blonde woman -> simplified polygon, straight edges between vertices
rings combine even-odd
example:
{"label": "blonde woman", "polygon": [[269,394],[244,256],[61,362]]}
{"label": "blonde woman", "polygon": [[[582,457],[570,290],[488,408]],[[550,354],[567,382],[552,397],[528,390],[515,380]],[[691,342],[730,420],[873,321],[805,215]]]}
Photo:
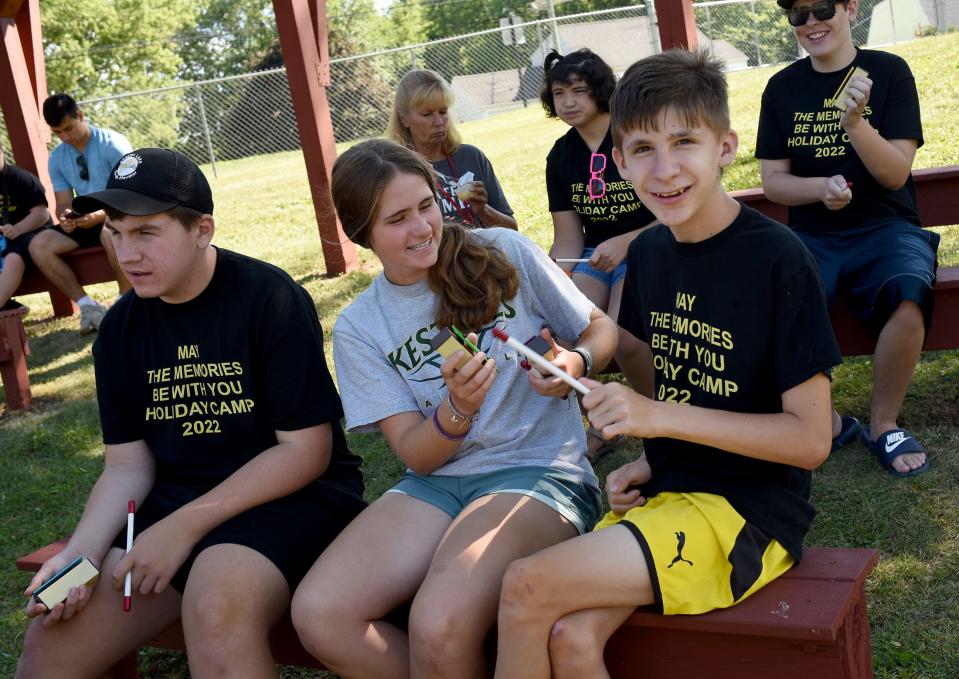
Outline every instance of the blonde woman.
{"label": "blonde woman", "polygon": [[462,143],[449,114],[453,101],[453,93],[441,76],[431,70],[412,70],[405,75],[398,84],[390,120],[386,133],[387,137],[412,149],[429,161],[436,173],[436,186],[443,219],[459,222],[469,227],[501,226],[516,230],[517,225],[510,207],[490,162],[483,152],[474,146]]}

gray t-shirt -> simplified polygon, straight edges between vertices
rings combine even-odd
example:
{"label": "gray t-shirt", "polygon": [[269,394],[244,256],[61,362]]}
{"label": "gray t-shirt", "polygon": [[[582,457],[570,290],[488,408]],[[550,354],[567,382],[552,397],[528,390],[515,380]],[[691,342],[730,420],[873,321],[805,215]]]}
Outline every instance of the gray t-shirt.
{"label": "gray t-shirt", "polygon": [[[516,297],[503,303],[495,319],[477,331],[479,348],[495,360],[499,370],[468,436],[453,457],[433,474],[451,476],[491,472],[515,465],[538,465],[564,471],[595,487],[599,485],[585,456],[586,439],[577,399],[572,396],[564,400],[542,396],[533,390],[514,350],[493,337],[491,330],[496,325],[524,343],[547,323],[558,337],[573,341],[587,328],[593,305],[532,241],[512,230],[494,228],[472,232],[472,236],[503,251],[517,269],[520,285]],[[430,340],[439,332],[434,323],[436,298],[425,280],[409,286],[394,285],[382,274],[339,315],[334,327],[334,358],[348,431],[376,431],[378,421],[399,413],[416,411],[428,418],[448,393],[439,369],[444,359],[432,350]]]}

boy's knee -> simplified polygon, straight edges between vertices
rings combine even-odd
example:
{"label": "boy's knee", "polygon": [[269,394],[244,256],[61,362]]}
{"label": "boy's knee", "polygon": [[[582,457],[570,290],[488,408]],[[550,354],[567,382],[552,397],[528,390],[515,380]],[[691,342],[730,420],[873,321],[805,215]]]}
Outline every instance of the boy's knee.
{"label": "boy's knee", "polygon": [[74,676],[83,672],[79,664],[83,662],[80,658],[70,665],[63,664],[58,657],[58,647],[47,643],[48,636],[38,621],[34,620],[29,626],[23,642],[23,652],[18,662],[15,675],[16,679],[42,679],[53,676],[60,677]]}
{"label": "boy's knee", "polygon": [[266,638],[270,626],[264,619],[263,612],[255,610],[243,597],[234,597],[226,596],[221,592],[213,590],[184,597],[182,605],[182,615],[185,632],[195,641],[205,645],[223,642],[236,635],[237,629],[246,628],[255,634],[257,629]]}
{"label": "boy's knee", "polygon": [[508,568],[503,579],[500,601],[500,619],[506,623],[521,623],[534,612],[535,606],[540,600],[540,593],[549,587],[546,583],[547,573],[542,572],[535,557],[528,557],[514,561]]}
{"label": "boy's knee", "polygon": [[3,259],[3,270],[22,275],[25,269],[25,263],[21,256],[18,253],[12,252],[6,255]]}
{"label": "boy's knee", "polygon": [[590,668],[595,667],[597,662],[601,662],[604,644],[589,626],[576,623],[573,618],[568,616],[562,618],[552,625],[548,642],[548,648],[551,665],[557,678],[571,676],[588,676]]}
{"label": "boy's knee", "polygon": [[34,260],[41,260],[50,254],[53,240],[49,232],[41,231],[32,239],[28,245],[28,250]]}

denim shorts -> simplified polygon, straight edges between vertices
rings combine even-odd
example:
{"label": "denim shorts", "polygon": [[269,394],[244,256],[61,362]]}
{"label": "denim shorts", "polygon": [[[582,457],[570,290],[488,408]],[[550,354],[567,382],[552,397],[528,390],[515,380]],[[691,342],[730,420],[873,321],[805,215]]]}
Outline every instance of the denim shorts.
{"label": "denim shorts", "polygon": [[856,227],[834,232],[813,232],[797,230],[797,234],[816,260],[830,307],[840,291],[846,296],[856,314],[868,323],[875,333],[879,332],[902,301],[914,301],[921,309],[928,329],[932,314],[933,294],[932,290],[937,268],[937,253],[940,237],[938,233],[901,220],[875,219]]}
{"label": "denim shorts", "polygon": [[386,492],[406,494],[435,506],[454,518],[470,503],[484,496],[499,493],[513,493],[533,498],[551,507],[574,525],[580,534],[588,532],[597,521],[602,510],[599,488],[588,485],[568,474],[542,466],[516,466],[491,472],[461,476],[422,475],[407,471],[397,485]]}
{"label": "denim shorts", "polygon": [[[584,274],[600,281],[608,288],[612,288],[619,281],[624,278],[626,271],[626,261],[625,259],[616,266],[612,273],[608,273],[592,267],[586,262],[577,264],[572,271],[573,274]],[[589,259],[595,250],[595,248],[585,248],[580,258]]]}

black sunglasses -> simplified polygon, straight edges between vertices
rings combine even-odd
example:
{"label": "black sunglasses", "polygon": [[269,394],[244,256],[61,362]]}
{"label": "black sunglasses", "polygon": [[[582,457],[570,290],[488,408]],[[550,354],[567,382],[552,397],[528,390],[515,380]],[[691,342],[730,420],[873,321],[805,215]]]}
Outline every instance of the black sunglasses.
{"label": "black sunglasses", "polygon": [[814,16],[817,21],[825,21],[831,19],[835,16],[837,0],[828,0],[816,4],[811,7],[793,7],[786,11],[788,21],[792,26],[797,27],[801,26],[807,23],[810,13]]}
{"label": "black sunglasses", "polygon": [[80,168],[79,173],[80,178],[85,181],[89,180],[89,172],[86,159],[83,155],[78,155],[76,162]]}

